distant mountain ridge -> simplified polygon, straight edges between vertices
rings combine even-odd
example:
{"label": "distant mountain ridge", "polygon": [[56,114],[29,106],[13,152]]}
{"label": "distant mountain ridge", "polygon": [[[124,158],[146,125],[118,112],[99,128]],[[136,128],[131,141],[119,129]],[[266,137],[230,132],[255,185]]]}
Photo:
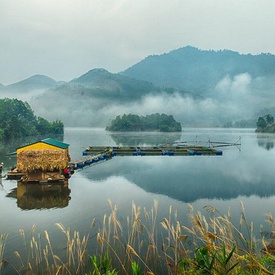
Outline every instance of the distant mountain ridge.
{"label": "distant mountain ridge", "polygon": [[[162,90],[148,82],[131,78],[117,74],[111,73],[104,69],[93,69],[77,78],[58,86],[48,90],[43,94],[37,96],[30,101],[31,106],[36,113],[40,115],[47,113],[46,117],[50,120],[58,118],[63,121],[65,125],[70,126],[76,125],[81,126],[98,126],[100,125],[105,127],[107,122],[114,118],[113,115],[119,115],[123,108],[132,104],[136,104],[144,97],[150,94],[160,94]],[[51,113],[46,111],[51,109]]]}
{"label": "distant mountain ridge", "polygon": [[47,89],[54,87],[57,83],[58,82],[49,77],[42,75],[34,75],[24,80],[5,86],[7,90],[15,90],[22,89],[30,91],[30,90]]}
{"label": "distant mountain ridge", "polygon": [[151,55],[121,73],[122,75],[152,82],[156,86],[176,87],[181,89],[185,89],[191,91],[200,92],[213,88],[221,79],[227,75],[231,77],[244,73],[247,73],[253,77],[268,76],[275,75],[275,55],[267,54],[254,55],[248,54],[240,54],[236,52],[228,50],[216,51],[212,50],[208,51],[189,46],[158,55]]}
{"label": "distant mountain ridge", "polygon": [[116,100],[125,100],[127,97],[129,101],[139,98],[143,95],[147,94],[151,92],[158,92],[161,90],[147,81],[139,80],[118,74],[111,73],[104,69],[101,68],[97,69],[93,69],[84,74],[79,77],[72,80],[67,85],[72,85],[76,89],[80,88],[85,88],[87,92],[94,96],[101,97],[116,98]]}
{"label": "distant mountain ridge", "polygon": [[189,126],[224,126],[232,127],[239,124],[235,122],[242,120],[242,125],[247,125],[247,121],[255,121],[260,116],[275,108],[275,56],[270,54],[253,55],[249,54],[241,54],[229,50],[215,51],[207,51],[188,46],[164,54],[149,56],[121,73],[111,73],[102,68],[93,69],[67,82],[58,82],[46,76],[36,75],[22,81],[6,86],[1,86],[1,97],[20,97],[25,94],[29,96],[27,100],[36,114],[52,121],[58,119],[64,122],[64,126],[100,126],[105,127],[107,123],[119,115],[133,113],[140,115],[149,115],[153,113],[165,113],[173,115],[177,121]]}

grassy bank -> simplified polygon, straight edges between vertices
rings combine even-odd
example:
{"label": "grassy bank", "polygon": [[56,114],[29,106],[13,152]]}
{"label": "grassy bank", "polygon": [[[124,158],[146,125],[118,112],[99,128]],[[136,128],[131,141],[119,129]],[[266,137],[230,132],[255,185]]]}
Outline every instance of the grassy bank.
{"label": "grassy bank", "polygon": [[205,207],[206,215],[194,211],[190,204],[189,209],[188,224],[183,224],[177,217],[177,211],[170,207],[169,215],[159,222],[158,204],[156,201],[150,211],[143,209],[133,204],[131,214],[127,219],[124,227],[118,217],[118,207],[109,202],[111,211],[109,215],[102,216],[102,221],[93,220],[88,234],[81,236],[79,232],[71,230],[59,223],[55,225],[63,236],[66,244],[64,251],[54,251],[48,232],[36,233],[35,225],[29,233],[20,230],[20,234],[24,247],[24,251],[14,251],[15,260],[11,261],[5,257],[5,250],[8,245],[9,235],[1,233],[0,246],[0,271],[5,274],[9,269],[16,274],[171,274],[275,274],[275,259],[272,248],[272,240],[275,221],[270,213],[266,215],[266,221],[269,226],[269,232],[259,231],[261,238],[256,238],[253,223],[248,221],[243,206],[240,216],[239,222],[237,226],[232,223],[230,210],[226,215],[222,215],[218,210],[210,206]]}

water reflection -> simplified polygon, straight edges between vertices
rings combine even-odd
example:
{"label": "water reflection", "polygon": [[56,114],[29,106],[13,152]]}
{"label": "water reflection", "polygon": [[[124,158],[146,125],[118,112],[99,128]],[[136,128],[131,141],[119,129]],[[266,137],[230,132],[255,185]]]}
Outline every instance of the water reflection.
{"label": "water reflection", "polygon": [[58,208],[63,208],[69,206],[70,194],[71,191],[68,186],[68,182],[64,183],[43,184],[39,183],[24,183],[18,180],[17,184],[17,188],[12,189],[10,193],[7,194],[7,197],[16,198],[17,200],[17,206],[23,210],[43,209]]}
{"label": "water reflection", "polygon": [[274,135],[270,134],[265,134],[267,135],[261,134],[263,135],[257,135],[258,145],[258,146],[263,148],[267,150],[269,150],[273,149],[274,145]]}
{"label": "water reflection", "polygon": [[171,144],[172,144],[176,141],[180,140],[181,136],[181,132],[166,133],[152,132],[130,132],[132,133],[126,132],[117,132],[119,133],[112,132],[110,135],[113,140],[116,144],[118,146],[132,146],[145,145],[143,144],[150,145]]}
{"label": "water reflection", "polygon": [[[99,181],[106,180],[113,176],[119,176],[124,178],[138,186],[144,190],[151,193],[164,195],[183,202],[191,203],[203,199],[214,199],[227,200],[234,199],[240,196],[244,196],[248,197],[254,195],[262,198],[275,195],[275,188],[272,162],[259,169],[259,163],[264,160],[254,158],[252,154],[244,158],[239,157],[236,150],[236,160],[233,156],[229,158],[216,156],[208,157],[203,156],[199,157],[186,156],[182,157],[115,157],[108,163],[103,164],[93,168],[82,171],[82,174],[94,181]],[[268,160],[266,156],[265,160]]]}

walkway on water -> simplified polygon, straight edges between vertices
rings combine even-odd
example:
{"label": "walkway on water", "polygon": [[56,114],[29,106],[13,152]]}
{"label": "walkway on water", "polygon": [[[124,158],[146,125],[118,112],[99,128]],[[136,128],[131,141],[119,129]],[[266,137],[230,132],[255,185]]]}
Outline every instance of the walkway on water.
{"label": "walkway on water", "polygon": [[95,164],[99,162],[104,160],[108,160],[115,156],[206,156],[220,156],[224,153],[222,151],[214,149],[214,148],[198,146],[180,146],[176,147],[172,146],[165,146],[143,147],[122,147],[116,146],[112,147],[108,146],[100,146],[92,147],[90,146],[82,152],[82,158],[76,160],[69,163],[70,168],[74,170]]}
{"label": "walkway on water", "polygon": [[[113,146],[115,147],[107,146],[100,146],[92,147],[90,146],[82,152],[82,158],[69,162],[69,167],[72,171],[86,167],[91,166],[110,159],[115,156],[206,156],[222,156],[223,152],[210,147],[196,146],[169,146],[139,147],[127,147]],[[20,179],[27,173],[20,173],[15,169],[7,173],[7,179]]]}

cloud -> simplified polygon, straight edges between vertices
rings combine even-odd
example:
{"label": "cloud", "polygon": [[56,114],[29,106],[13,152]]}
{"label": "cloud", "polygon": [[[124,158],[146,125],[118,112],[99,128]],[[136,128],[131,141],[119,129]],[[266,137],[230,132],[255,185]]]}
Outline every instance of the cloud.
{"label": "cloud", "polygon": [[247,73],[243,73],[235,76],[232,78],[228,75],[225,76],[222,80],[218,82],[215,88],[215,89],[218,93],[222,93],[223,97],[225,95],[229,95],[230,97],[234,97],[240,95],[245,95],[249,93],[250,89],[250,85],[252,81],[252,77]]}

